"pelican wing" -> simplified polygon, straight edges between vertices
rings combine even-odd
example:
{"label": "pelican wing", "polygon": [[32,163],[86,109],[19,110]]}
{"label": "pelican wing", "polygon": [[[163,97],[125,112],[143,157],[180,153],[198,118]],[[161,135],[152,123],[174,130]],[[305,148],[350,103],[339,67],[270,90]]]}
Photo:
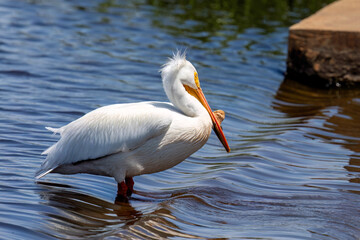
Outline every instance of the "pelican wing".
{"label": "pelican wing", "polygon": [[40,178],[59,166],[65,164],[75,163],[79,161],[101,158],[105,156],[120,152],[132,151],[143,144],[150,139],[166,132],[171,123],[171,115],[167,109],[172,105],[147,102],[149,103],[116,104],[103,107],[95,110],[72,122],[67,125],[57,129],[51,128],[47,128],[55,133],[59,133],[61,137],[58,142],[43,152],[47,157],[36,175],[37,178]]}

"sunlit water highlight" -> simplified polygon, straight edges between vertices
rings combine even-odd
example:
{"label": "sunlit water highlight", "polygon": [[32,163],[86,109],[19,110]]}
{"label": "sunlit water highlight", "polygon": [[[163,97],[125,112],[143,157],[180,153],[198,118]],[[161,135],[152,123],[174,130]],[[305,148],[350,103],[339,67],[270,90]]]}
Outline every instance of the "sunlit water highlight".
{"label": "sunlit water highlight", "polygon": [[[287,42],[287,27],[322,6],[321,1],[255,1],[233,2],[214,1],[210,7],[207,2],[172,3],[162,4],[155,1],[138,1],[127,3],[120,1],[8,1],[0,2],[0,239],[152,239],[166,238],[183,239],[226,238],[237,239],[360,239],[359,211],[360,175],[360,90],[321,90],[308,87],[291,80],[284,80]],[[232,149],[230,154],[226,153],[214,134],[203,148],[181,164],[164,172],[136,177],[135,194],[128,204],[115,202],[116,184],[112,178],[87,175],[60,176],[56,174],[50,175],[37,184],[34,180],[34,174],[45,157],[39,154],[59,138],[44,130],[46,126],[59,127],[98,107],[110,104],[151,100],[168,101],[163,91],[158,70],[176,48],[187,48],[188,58],[197,68],[203,89],[213,109],[222,109],[227,113],[223,128]]]}

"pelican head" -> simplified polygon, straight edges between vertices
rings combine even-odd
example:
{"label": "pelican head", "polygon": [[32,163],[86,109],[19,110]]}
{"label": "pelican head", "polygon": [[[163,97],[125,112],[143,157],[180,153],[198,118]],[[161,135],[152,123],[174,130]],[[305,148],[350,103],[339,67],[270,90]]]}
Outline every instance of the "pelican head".
{"label": "pelican head", "polygon": [[161,70],[161,74],[163,82],[164,89],[168,98],[174,105],[176,107],[188,116],[193,117],[199,116],[206,111],[210,117],[213,124],[213,129],[219,139],[228,153],[230,152],[230,148],[228,144],[219,122],[215,117],[201,89],[198,74],[194,66],[188,61],[186,59],[185,53],[177,52],[163,67]]}

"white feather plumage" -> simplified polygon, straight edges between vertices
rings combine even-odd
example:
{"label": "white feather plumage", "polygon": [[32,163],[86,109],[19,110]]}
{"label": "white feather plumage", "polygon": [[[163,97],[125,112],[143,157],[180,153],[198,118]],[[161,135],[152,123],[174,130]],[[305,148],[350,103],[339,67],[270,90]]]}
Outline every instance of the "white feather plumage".
{"label": "white feather plumage", "polygon": [[185,85],[195,89],[194,74],[196,70],[191,63],[185,59],[185,55],[178,52],[161,68],[164,89],[171,103],[157,102],[145,102],[125,104],[115,104],[99,108],[60,128],[46,128],[51,131],[60,134],[60,140],[41,154],[48,155],[35,177],[40,178],[51,172],[55,172],[65,174],[84,173],[96,174],[114,177],[120,183],[126,177],[132,177],[137,175],[165,170],[179,163],[203,146],[209,138],[213,124],[207,109],[194,96],[190,95],[184,87]]}

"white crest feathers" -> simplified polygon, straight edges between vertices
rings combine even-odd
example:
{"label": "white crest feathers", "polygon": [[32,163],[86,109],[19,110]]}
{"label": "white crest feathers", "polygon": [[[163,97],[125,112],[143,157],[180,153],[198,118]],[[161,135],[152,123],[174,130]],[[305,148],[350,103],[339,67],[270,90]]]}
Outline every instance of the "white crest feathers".
{"label": "white crest feathers", "polygon": [[162,75],[164,74],[168,74],[168,73],[173,71],[178,70],[182,67],[183,67],[186,62],[186,51],[180,52],[182,51],[177,50],[176,53],[173,53],[173,57],[169,58],[168,57],[168,62],[163,65],[160,71]]}

